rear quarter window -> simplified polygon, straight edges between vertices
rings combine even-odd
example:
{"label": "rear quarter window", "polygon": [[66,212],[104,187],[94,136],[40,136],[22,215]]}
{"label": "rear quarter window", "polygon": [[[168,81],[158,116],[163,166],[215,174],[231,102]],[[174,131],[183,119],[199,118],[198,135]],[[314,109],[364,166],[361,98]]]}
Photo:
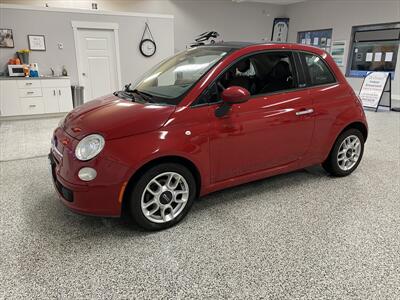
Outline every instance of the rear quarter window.
{"label": "rear quarter window", "polygon": [[326,63],[320,56],[309,53],[301,53],[301,58],[306,71],[306,76],[308,80],[308,85],[314,86],[319,85],[328,84],[336,82],[336,80],[334,76],[328,67]]}

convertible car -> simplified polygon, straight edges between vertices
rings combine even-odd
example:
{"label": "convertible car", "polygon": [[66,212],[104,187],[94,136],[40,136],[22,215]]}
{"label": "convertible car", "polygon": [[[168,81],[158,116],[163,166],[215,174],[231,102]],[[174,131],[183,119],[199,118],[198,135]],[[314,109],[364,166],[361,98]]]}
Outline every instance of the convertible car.
{"label": "convertible car", "polygon": [[100,216],[118,216],[127,211],[137,224],[148,230],[160,230],[174,225],[184,218],[196,198],[215,191],[320,163],[331,176],[345,176],[351,174],[360,163],[368,133],[366,118],[360,101],[329,54],[318,48],[296,44],[256,44],[231,42],[197,47],[186,50],[160,63],[134,83],[126,85],[125,89],[89,102],[72,110],[55,129],[49,156],[54,184],[62,202],[74,212]]}

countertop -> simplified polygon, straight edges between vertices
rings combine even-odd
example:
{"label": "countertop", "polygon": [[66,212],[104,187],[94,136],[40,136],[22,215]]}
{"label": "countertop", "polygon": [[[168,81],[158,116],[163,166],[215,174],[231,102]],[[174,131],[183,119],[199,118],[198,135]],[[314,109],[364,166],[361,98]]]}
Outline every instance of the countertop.
{"label": "countertop", "polygon": [[16,77],[4,76],[0,76],[0,80],[39,80],[56,79],[68,79],[71,77],[67,76],[57,76],[51,77],[53,76],[35,77]]}

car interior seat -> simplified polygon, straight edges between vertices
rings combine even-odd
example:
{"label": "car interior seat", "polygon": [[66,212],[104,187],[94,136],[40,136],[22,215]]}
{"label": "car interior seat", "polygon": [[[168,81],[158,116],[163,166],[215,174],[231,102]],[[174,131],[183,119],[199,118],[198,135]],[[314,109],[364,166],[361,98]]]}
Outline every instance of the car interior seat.
{"label": "car interior seat", "polygon": [[288,62],[280,60],[274,67],[271,71],[266,84],[261,90],[260,93],[267,93],[291,88],[293,85],[292,72],[291,74],[289,63],[286,63]]}
{"label": "car interior seat", "polygon": [[248,75],[241,75],[249,71],[250,69],[251,64],[249,59],[245,59],[241,61],[236,65],[235,70],[236,72],[236,70],[240,72],[240,74],[234,74],[233,78],[227,83],[226,87],[237,86],[239,86],[247,89],[250,93],[250,94],[254,94],[256,89],[256,86],[253,78]]}

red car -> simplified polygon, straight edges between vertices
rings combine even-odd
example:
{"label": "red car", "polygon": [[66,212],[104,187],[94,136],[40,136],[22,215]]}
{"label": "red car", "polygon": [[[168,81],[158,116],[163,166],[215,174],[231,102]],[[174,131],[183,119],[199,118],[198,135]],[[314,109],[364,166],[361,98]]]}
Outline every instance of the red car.
{"label": "red car", "polygon": [[320,164],[333,176],[347,176],[356,169],[361,160],[368,132],[366,119],[361,103],[330,55],[317,48],[296,44],[263,44],[224,43],[194,48],[182,52],[162,62],[145,75],[135,84],[126,86],[124,90],[84,104],[69,113],[54,132],[50,157],[54,183],[62,202],[75,212],[101,216],[119,216],[126,210],[140,226],[150,230],[158,230],[172,226],[184,218],[196,198],[215,191],[278,174]]}

